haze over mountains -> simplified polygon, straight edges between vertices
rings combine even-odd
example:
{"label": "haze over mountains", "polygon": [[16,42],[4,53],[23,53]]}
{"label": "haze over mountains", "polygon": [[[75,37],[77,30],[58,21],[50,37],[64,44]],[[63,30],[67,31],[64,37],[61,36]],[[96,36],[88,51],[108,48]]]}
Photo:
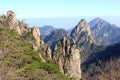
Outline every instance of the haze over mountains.
{"label": "haze over mountains", "polygon": [[79,20],[84,19],[88,21],[89,22],[97,17],[99,17],[104,20],[111,23],[111,24],[115,24],[119,26],[120,26],[119,20],[120,22],[120,17],[118,16],[84,16],[86,17],[82,16],[73,17],[75,16],[72,17],[55,17],[51,18],[53,17],[49,18],[41,18],[43,17],[37,18],[27,18],[23,19],[25,18],[20,18],[20,20],[25,20],[29,25],[29,26],[33,27],[32,26],[36,25],[40,27],[45,26],[43,25],[48,25],[52,26],[56,28],[61,28],[70,29],[74,27],[79,21]]}
{"label": "haze over mountains", "polygon": [[33,26],[31,29],[26,22],[22,21],[22,22],[17,20],[15,13],[11,10],[9,10],[6,15],[1,15],[0,18],[0,61],[0,71],[1,69],[0,75],[0,79],[6,80],[11,79],[11,80],[15,79],[40,80],[81,80],[79,79],[88,80],[106,80],[104,79],[111,80],[119,80],[120,78],[120,72],[119,74],[120,68],[120,47],[119,34],[120,28],[107,22],[102,19],[98,18],[96,18],[89,23],[84,19],[81,19],[70,32],[65,31],[67,30],[54,28],[51,26],[37,27]]}
{"label": "haze over mountains", "polygon": [[[109,45],[112,44],[116,43],[120,41],[120,36],[119,38],[120,34],[120,27],[114,24],[112,24],[100,18],[96,18],[94,19],[89,22],[90,26],[92,32],[95,37],[95,38],[99,44]],[[47,32],[46,34],[45,32],[43,33],[47,35],[47,33],[51,33],[50,32],[55,30],[56,29],[52,27],[52,28],[48,26],[47,27],[43,27],[41,28],[40,26],[41,30],[41,34],[43,34],[42,31],[42,29],[46,29],[46,33]],[[68,29],[68,32],[71,32],[72,30],[73,29]],[[52,31],[49,31],[50,30]]]}
{"label": "haze over mountains", "polygon": [[11,0],[1,0],[0,3],[0,61],[0,80],[120,80],[120,0],[62,0]]}

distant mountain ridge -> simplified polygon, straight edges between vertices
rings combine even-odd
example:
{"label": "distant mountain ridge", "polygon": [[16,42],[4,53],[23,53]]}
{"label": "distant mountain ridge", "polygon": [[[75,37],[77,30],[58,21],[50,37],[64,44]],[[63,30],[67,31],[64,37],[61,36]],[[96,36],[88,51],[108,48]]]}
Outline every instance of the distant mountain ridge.
{"label": "distant mountain ridge", "polygon": [[67,35],[68,33],[66,30],[62,29],[57,29],[53,31],[48,35],[44,38],[45,43],[48,44],[48,45],[52,50],[53,48],[57,42]]}
{"label": "distant mountain ridge", "polygon": [[98,43],[105,45],[108,45],[116,43],[120,41],[120,28],[118,26],[111,24],[108,22],[100,18],[96,18],[93,20],[89,22],[91,23],[89,23],[91,27],[91,29]]}
{"label": "distant mountain ridge", "polygon": [[54,27],[49,25],[48,25],[46,25],[42,27],[39,27],[42,39],[43,38],[46,38],[44,37],[48,35],[53,31],[57,29],[55,28]]}
{"label": "distant mountain ridge", "polygon": [[[56,29],[51,26],[44,26],[42,31],[40,35],[39,27],[34,26],[30,28],[27,23],[18,21],[15,14],[12,10],[8,10],[7,15],[1,15],[0,18],[0,72],[0,79],[5,80],[24,80],[22,79],[29,80],[82,80],[119,80],[120,78],[120,46],[120,40],[119,36],[120,28],[119,28],[115,25],[110,24],[110,23],[99,18],[97,18],[90,22],[90,25],[86,20],[82,19],[81,19],[79,23],[72,29],[71,33],[70,33],[63,29]],[[106,46],[104,45],[100,45],[102,44],[115,44],[113,45]],[[42,34],[43,34],[44,38],[42,40],[40,36]],[[50,50],[49,46],[51,47],[52,51]],[[90,26],[91,23],[91,28]],[[46,43],[43,42],[45,41]],[[98,42],[100,43],[99,45]]]}

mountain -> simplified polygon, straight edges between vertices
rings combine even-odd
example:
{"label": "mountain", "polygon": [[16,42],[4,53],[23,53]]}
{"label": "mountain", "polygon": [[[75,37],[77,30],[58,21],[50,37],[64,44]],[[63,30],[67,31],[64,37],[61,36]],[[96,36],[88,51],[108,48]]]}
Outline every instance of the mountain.
{"label": "mountain", "polygon": [[110,22],[104,21],[105,20],[98,18],[93,19],[95,20],[90,21],[90,23],[89,23],[91,27],[91,29],[98,43],[105,45],[113,44],[119,42],[120,40],[120,28],[118,26],[108,23]]}
{"label": "mountain", "polygon": [[58,65],[54,64],[51,56],[51,52],[50,49],[44,42],[40,37],[40,35],[39,28],[37,27],[30,28],[27,24],[28,23],[18,21],[15,14],[12,10],[7,11],[7,15],[1,15],[0,18],[0,79],[3,80],[40,80],[66,80],[66,78],[61,73],[59,69]]}
{"label": "mountain", "polygon": [[[66,31],[63,29],[58,29],[54,30],[48,34],[45,38],[46,44],[41,38],[41,34],[39,30],[40,30],[37,26],[33,26],[31,29],[26,22],[22,21],[22,22],[17,20],[15,13],[11,10],[9,10],[6,15],[0,15],[0,79],[3,80],[82,80],[80,79],[87,80],[119,80],[120,78],[120,45],[119,36],[120,35],[115,32],[119,32],[119,28],[114,25],[113,24],[111,29],[111,24],[108,25],[108,22],[105,23],[105,21],[98,18],[92,21],[91,24],[91,28],[90,30],[90,25],[84,19],[80,20],[80,21],[71,32],[70,34]],[[91,30],[91,29],[96,32],[96,36],[99,32],[99,35],[103,35],[105,31],[110,33],[109,36],[114,36],[112,37],[114,38],[110,37],[110,41],[115,42],[116,43],[108,46],[98,44],[93,34]],[[104,37],[109,34],[105,34],[106,35],[102,37]],[[114,31],[116,35],[113,34]],[[51,46],[52,52],[50,49]]]}
{"label": "mountain", "polygon": [[71,41],[69,37],[65,37],[57,43],[53,51],[53,57],[52,55],[53,60],[57,65],[58,63],[59,68],[60,66],[60,71],[63,72],[61,73],[67,76],[71,79],[80,80],[81,78],[81,68],[80,63],[81,65],[80,53],[79,49],[77,49],[75,44],[72,42]]}
{"label": "mountain", "polygon": [[71,32],[71,36],[75,41],[76,44],[80,47],[86,45],[88,46],[90,44],[96,44],[96,41],[90,29],[90,27],[88,23],[87,24],[87,20],[86,22],[83,18],[78,24]]}
{"label": "mountain", "polygon": [[83,18],[75,27],[71,32],[71,33],[67,35],[56,43],[55,47],[53,49],[52,58],[55,63],[59,65],[60,69],[61,72],[65,75],[69,75],[71,79],[72,78],[76,78],[74,79],[79,80],[81,79],[81,69],[80,65],[86,62],[91,59],[93,59],[93,56],[90,55],[94,55],[97,51],[99,51],[104,48],[100,46],[99,46],[96,41],[93,34],[92,33],[91,29],[90,31],[90,26]]}
{"label": "mountain", "polygon": [[78,47],[81,49],[81,59],[83,63],[85,60],[87,60],[88,56],[102,49],[103,48],[99,48],[102,47],[98,45],[95,38],[94,37],[94,36],[91,30],[90,31],[90,26],[87,21],[86,21],[84,19],[80,20],[80,21],[71,32],[70,36],[71,36],[72,39],[73,37],[74,42],[77,46]]}
{"label": "mountain", "polygon": [[68,32],[66,30],[62,29],[57,29],[53,31],[48,35],[44,38],[45,43],[49,44],[48,45],[48,47],[49,45],[52,50],[53,48],[58,41],[62,39],[62,38],[68,34]]}
{"label": "mountain", "polygon": [[52,31],[56,30],[57,29],[53,28],[53,26],[46,25],[46,26],[41,27],[39,28],[40,30],[41,36],[44,40],[45,36],[49,35]]}

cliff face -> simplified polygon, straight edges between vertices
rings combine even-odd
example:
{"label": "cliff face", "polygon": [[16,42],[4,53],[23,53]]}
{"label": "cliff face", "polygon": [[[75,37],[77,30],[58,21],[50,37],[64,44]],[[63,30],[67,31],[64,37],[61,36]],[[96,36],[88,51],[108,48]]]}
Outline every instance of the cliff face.
{"label": "cliff face", "polygon": [[53,56],[52,57],[54,62],[59,65],[60,71],[65,75],[71,78],[75,78],[76,80],[80,80],[81,78],[81,65],[80,67],[81,62],[80,57],[80,53],[79,49],[77,49],[75,45],[70,42],[70,40],[64,37],[59,43],[58,41],[58,43],[55,47],[53,51]]}
{"label": "cliff face", "polygon": [[91,29],[96,38],[97,42],[103,45],[107,45],[114,44],[120,41],[120,33],[119,35],[120,31],[120,28],[118,26],[111,24],[108,22],[100,18],[96,18],[91,21],[90,22]]}
{"label": "cliff face", "polygon": [[77,48],[78,46],[81,50],[81,59],[83,63],[88,57],[88,56],[92,54],[99,49],[98,44],[97,44],[93,34],[92,33],[90,29],[90,27],[88,23],[87,24],[87,20],[86,22],[83,18],[82,21],[81,19],[77,26],[73,29],[70,35],[73,39],[75,44],[77,45]]}
{"label": "cliff face", "polygon": [[14,12],[11,10],[10,9],[7,13],[7,18],[6,18],[9,28],[17,31],[19,35],[20,34],[21,36],[21,31],[19,25],[19,23]]}
{"label": "cliff face", "polygon": [[33,44],[33,48],[35,51],[39,49],[43,51],[42,55],[40,52],[39,55],[44,63],[46,60],[51,60],[51,51],[49,47],[45,44],[43,40],[40,39],[40,32],[38,27],[33,27],[31,30],[32,34],[34,37],[36,41],[36,44]]}
{"label": "cliff face", "polygon": [[87,24],[87,20],[86,22],[83,18],[78,24],[72,31],[71,33],[71,37],[75,40],[75,44],[77,44],[77,46],[81,47],[82,46],[92,44],[96,44],[95,38],[94,37],[90,29],[90,27],[88,23]]}

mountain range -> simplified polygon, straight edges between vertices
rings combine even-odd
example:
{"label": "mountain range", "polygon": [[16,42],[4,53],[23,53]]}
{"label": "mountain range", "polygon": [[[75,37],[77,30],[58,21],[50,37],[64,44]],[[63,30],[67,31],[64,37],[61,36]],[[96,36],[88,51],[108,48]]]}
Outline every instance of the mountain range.
{"label": "mountain range", "polygon": [[45,26],[39,28],[41,33],[41,37],[44,39],[46,36],[50,34],[50,32],[54,31],[55,30],[57,29],[52,27],[54,26],[45,25]]}
{"label": "mountain range", "polygon": [[[94,36],[97,42],[98,43],[102,45],[107,45],[114,44],[120,41],[120,30],[119,26],[118,26],[114,24],[112,24],[98,17],[99,18],[96,18],[92,20],[89,22],[90,28],[92,32],[92,33]],[[45,33],[47,34],[49,32],[50,33],[52,31],[56,30],[55,29],[54,27],[52,30],[52,27],[50,32],[49,30],[50,27],[41,27],[47,30],[45,30],[45,31],[41,29],[41,34],[42,36],[44,32]],[[67,33],[68,31],[70,34],[73,29],[68,29]]]}
{"label": "mountain range", "polygon": [[[96,18],[94,19],[88,23],[87,22],[86,20],[82,19],[74,28],[69,30],[67,35],[65,36],[64,34],[65,39],[70,40],[70,41],[66,43],[68,43],[65,48],[61,46],[60,48],[60,44],[61,39],[56,41],[56,45],[59,45],[56,49],[56,47],[55,45],[55,50],[53,49],[53,55],[57,53],[54,52],[58,47],[58,52],[62,52],[63,49],[65,49],[64,54],[67,55],[67,53],[71,53],[69,52],[65,52],[70,50],[65,50],[69,47],[67,47],[69,44],[76,45],[77,48],[79,49],[81,57],[82,68],[82,72],[83,80],[94,80],[98,79],[102,80],[105,79],[106,76],[109,76],[108,80],[112,78],[110,77],[107,73],[105,77],[103,76],[105,73],[100,72],[104,70],[107,70],[107,67],[109,67],[111,68],[110,65],[114,66],[114,63],[119,63],[119,49],[119,43],[120,37],[119,39],[120,32],[120,28],[118,26],[111,24],[108,22],[104,20],[99,18]],[[62,64],[64,66],[62,63],[57,63],[60,67],[61,65]],[[100,66],[104,66],[104,68],[103,70]],[[58,54],[62,56],[63,56],[62,53]],[[92,72],[89,71],[91,67],[92,71],[91,69]],[[101,76],[104,78],[99,78],[99,76]],[[62,59],[66,58],[65,55]],[[51,38],[49,38],[49,41],[51,41]],[[105,63],[101,64],[101,61]],[[119,76],[120,74],[114,73],[117,74]],[[60,36],[56,36],[54,37],[58,37]],[[113,69],[113,71],[117,71]],[[97,73],[101,73],[99,74],[95,74]],[[95,75],[93,76],[89,76],[91,75]],[[106,67],[105,67],[105,65],[108,66]],[[48,34],[47,38],[49,36]],[[117,67],[116,67],[117,69],[119,68]],[[100,71],[98,69],[102,70]],[[67,32],[66,30],[65,33]],[[64,33],[63,31],[62,34]],[[52,36],[54,35],[53,33]],[[95,76],[96,76],[96,78],[94,77]],[[58,42],[59,44],[57,44]],[[111,60],[112,58],[113,60]],[[111,62],[113,61],[113,63]],[[96,73],[94,73],[95,71]],[[65,72],[64,74],[66,74]],[[116,79],[118,79],[117,77]],[[62,70],[63,72],[63,69]],[[109,72],[110,74],[110,71]],[[87,74],[89,75],[86,75]]]}
{"label": "mountain range", "polygon": [[11,10],[9,10],[6,15],[1,15],[0,18],[0,79],[5,80],[24,80],[22,79],[31,80],[82,80],[115,80],[113,79],[118,80],[120,79],[119,66],[120,68],[120,50],[119,33],[119,29],[118,27],[107,22],[99,18],[92,20],[89,24],[86,20],[82,19],[81,19],[77,25],[69,32],[63,29],[56,29],[51,26],[45,26],[41,28],[41,29],[35,26],[34,25],[31,29],[26,22],[22,21],[22,22],[17,20],[15,13]]}

